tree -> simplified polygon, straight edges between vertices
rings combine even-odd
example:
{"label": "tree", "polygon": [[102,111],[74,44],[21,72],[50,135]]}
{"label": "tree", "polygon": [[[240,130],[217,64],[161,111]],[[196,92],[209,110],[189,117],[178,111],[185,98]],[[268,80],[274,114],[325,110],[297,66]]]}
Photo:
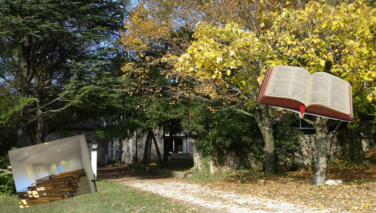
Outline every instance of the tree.
{"label": "tree", "polygon": [[33,97],[37,99],[36,104],[22,108],[20,117],[24,119],[19,122],[19,132],[18,146],[26,146],[26,128],[36,123],[37,136],[35,142],[40,144],[43,127],[46,119],[56,115],[69,108],[69,99],[63,94],[64,85],[68,83],[76,69],[87,69],[93,66],[105,57],[106,52],[112,45],[113,38],[117,35],[122,26],[125,14],[125,7],[128,1],[107,1],[103,0],[73,1],[57,1],[53,0],[37,1],[15,1],[1,0],[0,5],[0,31],[3,38],[0,45],[14,48],[19,51],[2,54],[0,62],[13,62],[11,67],[1,67],[2,78],[15,83],[15,95],[22,97]]}
{"label": "tree", "polygon": [[[158,127],[163,129],[163,131],[169,133],[170,140],[164,140],[164,153],[168,153],[172,138],[175,133],[181,131],[180,121],[181,122],[178,111],[184,108],[183,104],[179,103],[171,92],[171,88],[181,85],[178,79],[166,78],[166,74],[172,67],[162,61],[161,60],[166,53],[181,54],[186,48],[190,42],[192,33],[188,21],[183,24],[175,22],[176,15],[187,9],[179,3],[185,2],[165,1],[143,1],[132,11],[126,24],[127,31],[123,34],[122,41],[124,48],[127,52],[130,60],[126,63],[122,69],[126,81],[124,88],[127,94],[135,98],[139,101],[135,110],[141,111],[137,117],[132,117],[132,119],[138,119],[142,125],[138,128],[150,133],[151,130]],[[162,162],[162,166],[167,166],[168,155],[164,154]],[[189,5],[186,1],[184,5]],[[149,144],[147,140],[145,144]]]}
{"label": "tree", "polygon": [[[255,119],[262,133],[265,144],[265,156],[266,172],[273,175],[275,171],[275,161],[274,142],[272,128],[272,116],[270,107],[260,104],[256,102],[257,97],[265,70],[263,63],[272,57],[272,50],[270,46],[265,44],[254,32],[242,30],[239,25],[232,23],[222,26],[215,26],[204,23],[199,23],[196,28],[194,38],[197,40],[192,43],[187,52],[179,57],[169,56],[168,61],[175,66],[174,73],[176,78],[188,79],[192,84],[179,90],[178,94],[182,96],[193,97],[200,95],[201,99],[211,102],[221,103],[223,108],[231,108],[250,116]],[[249,109],[243,110],[244,105]],[[252,113],[248,112],[252,109]]]}
{"label": "tree", "polygon": [[[198,21],[203,20],[209,23],[221,23],[218,25],[224,25],[229,22],[238,23],[237,27],[240,28],[250,30],[254,33],[252,40],[263,39],[261,34],[272,25],[269,14],[275,11],[279,12],[285,7],[291,7],[302,6],[300,0],[295,4],[289,4],[285,5],[278,1],[245,1],[241,0],[229,1],[196,1],[190,2],[182,1],[171,3],[166,3],[163,1],[154,0],[152,1],[146,1],[149,9],[148,16],[140,14],[137,20],[148,19],[150,15],[156,24],[154,27],[158,25],[168,28],[170,32],[175,32],[179,26],[175,23],[189,23],[190,29],[194,29],[193,24]],[[271,125],[272,118],[269,107],[258,105],[257,109],[250,113],[251,107],[248,100],[243,99],[248,92],[239,87],[238,83],[242,81],[248,85],[256,85],[265,70],[264,69],[263,59],[269,55],[267,48],[263,48],[259,53],[264,51],[259,57],[247,62],[243,61],[247,66],[244,67],[245,73],[249,67],[252,67],[251,76],[258,76],[249,80],[245,80],[244,76],[237,79],[235,84],[229,82],[225,85],[230,88],[224,89],[225,84],[216,80],[211,81],[209,75],[213,77],[212,73],[202,75],[198,74],[192,78],[187,73],[183,74],[175,72],[175,69],[168,69],[163,72],[167,78],[178,79],[180,86],[172,88],[168,91],[175,97],[180,98],[187,97],[210,103],[219,102],[224,105],[212,105],[221,110],[229,109],[237,107],[239,112],[255,117],[262,129],[265,141],[266,165],[266,170],[268,174],[274,174],[275,170],[274,165],[275,158],[274,151],[274,143]],[[208,46],[213,45],[212,48],[220,48],[232,42],[218,35],[210,35],[208,39],[204,41],[205,35],[199,36],[196,30],[196,39],[202,39],[201,44],[207,42]],[[182,52],[173,51],[176,48],[170,47],[162,55],[169,55],[162,60],[173,68],[179,60],[183,60]],[[144,38],[150,37],[156,38],[154,31],[146,30],[142,32]],[[194,19],[186,19],[187,11],[199,15]],[[224,73],[237,68],[241,64],[232,64],[230,69],[226,68]],[[222,43],[215,47],[216,44],[211,43],[211,39],[216,41],[224,39]],[[258,89],[253,87],[252,100],[258,95],[254,92]],[[165,44],[172,44],[171,40],[161,39]],[[155,8],[162,9],[162,12],[156,13]],[[201,66],[195,63],[197,69]],[[210,59],[217,60],[216,56]],[[161,16],[164,21],[159,21]],[[178,61],[174,59],[181,57]],[[255,46],[262,43],[258,42]],[[216,73],[222,73],[221,70]],[[242,106],[248,106],[248,109]],[[191,43],[183,43],[186,45]],[[217,36],[218,40],[214,39]]]}
{"label": "tree", "polygon": [[[236,105],[244,104],[255,110],[253,114],[247,113],[255,117],[264,136],[266,156],[267,172],[273,173],[272,164],[273,160],[274,142],[271,132],[271,118],[270,109],[255,102],[266,68],[284,64],[302,66],[312,72],[319,71],[330,72],[352,83],[354,94],[354,104],[359,111],[365,111],[373,108],[364,106],[370,105],[375,93],[373,87],[364,88],[364,80],[372,81],[374,73],[374,42],[373,38],[374,19],[362,20],[366,17],[373,17],[373,8],[361,3],[343,3],[335,7],[320,2],[316,3],[311,2],[304,5],[303,9],[288,7],[281,11],[277,10],[263,13],[261,18],[253,18],[259,25],[257,30],[247,31],[237,24],[229,23],[224,26],[205,23],[198,23],[194,36],[195,40],[184,55],[179,57],[173,56],[165,59],[176,68],[174,73],[176,78],[190,79],[195,84],[181,91],[181,95],[192,96],[200,94],[209,101],[222,102],[225,107],[236,109]],[[315,127],[322,140],[318,140],[317,174],[325,177],[326,160],[325,143],[331,136],[328,131],[327,119],[319,118],[315,121],[310,121]],[[360,77],[354,76],[355,70],[359,70]],[[368,100],[364,99],[364,94],[368,95]],[[323,182],[322,177],[319,183]]]}
{"label": "tree", "polygon": [[[362,2],[356,2],[350,3],[345,2],[335,5],[326,4],[324,1],[316,2],[312,1],[305,6],[304,10],[296,10],[286,9],[283,14],[275,19],[275,25],[268,35],[278,48],[274,48],[279,56],[271,60],[271,65],[280,64],[288,64],[302,66],[313,73],[320,71],[327,72],[337,76],[349,82],[352,86],[354,110],[354,123],[348,125],[351,129],[359,125],[359,113],[370,114],[374,114],[375,98],[375,87],[371,86],[373,81],[376,76],[376,62],[372,59],[376,56],[375,39],[376,20],[374,7],[370,6]],[[318,150],[316,164],[316,170],[313,184],[318,185],[324,183],[327,163],[326,146],[329,140],[333,137],[333,133],[328,132],[328,119],[318,117],[315,121],[307,119],[303,119],[315,126],[318,137]]]}
{"label": "tree", "polygon": [[[193,106],[190,111],[191,118],[188,124],[191,126],[191,130],[199,133],[199,136],[197,146],[200,150],[203,157],[210,157],[214,164],[219,166],[223,165],[225,161],[229,160],[235,162],[235,167],[231,169],[237,169],[243,167],[250,167],[252,160],[256,162],[260,159],[258,154],[263,148],[260,149],[260,144],[262,147],[262,135],[255,120],[244,114],[232,109],[224,111],[218,111],[214,113],[208,109],[203,103]],[[249,158],[252,156],[253,159]]]}
{"label": "tree", "polygon": [[[224,105],[215,105],[217,110],[232,109],[236,108],[240,112],[255,117],[263,133],[265,142],[265,152],[266,170],[268,174],[274,174],[275,168],[274,142],[271,125],[273,110],[266,106],[257,104],[255,100],[266,69],[273,64],[267,61],[273,57],[278,58],[278,49],[268,35],[276,17],[283,14],[284,9],[294,10],[305,7],[306,1],[295,1],[291,2],[277,1],[248,1],[244,0],[222,1],[179,1],[169,2],[156,0],[142,1],[133,12],[127,26],[128,32],[123,38],[126,48],[136,50],[135,58],[145,60],[149,65],[164,67],[159,71],[167,78],[178,81],[180,86],[168,89],[170,97],[181,98],[186,97],[193,98],[210,103],[218,102]],[[126,75],[136,74],[140,77],[135,85],[137,89],[131,90],[139,92],[140,87],[144,82],[145,66],[140,66],[130,63],[124,70],[130,72]],[[171,35],[178,33],[182,26],[190,30],[195,29],[195,41],[191,39],[177,39]],[[160,88],[151,89],[149,82],[143,88],[147,91],[155,91]],[[198,14],[192,19],[186,18],[189,13]],[[193,24],[201,20],[205,21],[195,28]],[[192,45],[187,54],[183,54],[188,45]],[[189,38],[189,34],[182,34],[187,35],[180,38]],[[249,48],[256,52],[248,53]],[[217,23],[218,27],[214,27],[212,23]],[[177,71],[172,67],[176,67],[181,70]],[[160,62],[168,62],[162,66]],[[197,71],[202,68],[206,70]],[[225,48],[224,52],[220,48]]]}

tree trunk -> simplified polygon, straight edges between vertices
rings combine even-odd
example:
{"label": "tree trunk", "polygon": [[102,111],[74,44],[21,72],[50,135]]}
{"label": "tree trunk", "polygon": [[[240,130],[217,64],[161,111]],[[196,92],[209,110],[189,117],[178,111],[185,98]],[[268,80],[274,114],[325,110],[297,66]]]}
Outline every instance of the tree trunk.
{"label": "tree trunk", "polygon": [[147,134],[147,138],[145,142],[144,150],[143,163],[144,164],[146,165],[147,164],[147,160],[149,148],[149,140],[150,136],[151,135]]}
{"label": "tree trunk", "polygon": [[119,164],[121,164],[123,158],[124,150],[123,152],[124,148],[124,139],[123,141],[121,137],[118,137],[119,145],[120,151],[119,149],[120,157]]}
{"label": "tree trunk", "polygon": [[349,130],[350,134],[349,140],[350,138],[349,154],[351,161],[357,164],[363,164],[364,157],[363,148],[360,132],[358,128],[354,128],[356,129],[351,129]]}
{"label": "tree trunk", "polygon": [[[171,141],[173,140],[172,135],[172,129],[173,125],[171,120],[170,125],[170,127],[169,140],[164,140],[164,149],[163,162],[162,167],[167,167],[168,160],[169,154],[169,148],[173,142]],[[164,134],[163,134],[164,136],[166,135]]]}
{"label": "tree trunk", "polygon": [[151,131],[148,132],[149,136],[149,146],[148,155],[147,164],[150,164],[151,151],[152,143],[152,136],[153,132]]}
{"label": "tree trunk", "polygon": [[135,159],[134,157],[135,162],[133,163],[137,163],[138,161],[138,135],[136,131],[135,144]]}
{"label": "tree trunk", "polygon": [[163,162],[161,156],[157,142],[153,132],[152,133],[151,135],[154,142],[154,143],[157,153],[159,164],[160,165],[162,165]]}
{"label": "tree trunk", "polygon": [[264,141],[265,141],[265,149],[264,147],[265,155],[265,174],[268,175],[274,175],[275,173],[275,148],[273,135],[272,124],[271,119],[267,112],[266,106],[259,106],[262,108],[257,111],[256,110],[255,117],[256,121],[262,133]]}
{"label": "tree trunk", "polygon": [[[43,142],[43,134],[44,120],[42,116],[37,119],[37,123],[36,140],[36,144],[44,143]],[[41,106],[41,102],[39,97],[37,103],[38,110],[37,108],[36,115],[37,117],[41,115],[42,114],[42,110],[39,107]]]}
{"label": "tree trunk", "polygon": [[191,143],[192,141],[193,150],[193,154],[194,166],[197,170],[201,172],[203,169],[203,157],[201,151],[198,149],[197,144],[197,139],[190,139]]}
{"label": "tree trunk", "polygon": [[317,119],[315,123],[316,132],[317,144],[317,149],[316,168],[314,178],[312,185],[319,185],[324,184],[325,180],[327,165],[327,150],[328,136],[328,132],[327,123],[328,119],[319,117],[317,117]]}
{"label": "tree trunk", "polygon": [[[29,89],[29,83],[33,77],[34,74],[32,68],[31,70],[30,61],[31,39],[30,35],[23,43],[22,46],[22,53],[20,67],[20,74],[21,72],[20,81],[20,94],[22,97],[26,97],[28,93]],[[18,124],[18,128],[17,133],[18,137],[17,146],[20,148],[30,145],[28,144],[27,127],[26,129],[28,113],[27,107],[24,107],[21,111],[20,115],[21,119],[19,123]]]}
{"label": "tree trunk", "polygon": [[21,113],[21,121],[19,121],[18,126],[17,133],[18,139],[17,144],[18,148],[20,148],[28,146],[27,133],[26,125],[27,121],[22,119],[26,119],[24,118],[22,118],[22,113]]}
{"label": "tree trunk", "polygon": [[[27,133],[27,129],[26,129],[28,113],[27,112],[27,107],[23,107],[21,110],[20,115],[20,120],[18,124],[18,128],[17,133],[18,137],[17,146],[20,148],[25,147],[29,145],[28,142],[27,137],[28,139]],[[26,85],[27,85],[26,81],[26,77],[24,73],[27,68],[26,62],[22,62],[21,65],[21,95],[22,97],[26,97],[27,91]]]}

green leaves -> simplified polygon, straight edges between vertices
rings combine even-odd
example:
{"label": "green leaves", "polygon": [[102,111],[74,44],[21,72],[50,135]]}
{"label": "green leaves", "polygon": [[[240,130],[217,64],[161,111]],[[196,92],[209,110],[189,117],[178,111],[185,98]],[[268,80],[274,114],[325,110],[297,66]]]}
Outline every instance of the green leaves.
{"label": "green leaves", "polygon": [[6,94],[1,94],[0,92],[0,128],[8,126],[14,124],[18,121],[18,116],[22,108],[23,108],[32,104],[36,101],[36,98],[22,97],[20,97],[10,93]]}

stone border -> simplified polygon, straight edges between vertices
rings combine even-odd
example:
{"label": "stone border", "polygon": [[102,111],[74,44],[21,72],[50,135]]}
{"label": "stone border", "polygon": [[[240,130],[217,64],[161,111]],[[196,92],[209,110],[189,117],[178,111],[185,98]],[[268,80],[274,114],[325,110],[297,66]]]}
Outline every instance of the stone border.
{"label": "stone border", "polygon": [[177,171],[161,170],[157,167],[152,167],[134,164],[128,164],[128,169],[131,171],[138,172],[144,174],[152,175],[156,175],[164,177],[168,177],[185,178],[190,178],[192,175],[192,173],[182,172]]}

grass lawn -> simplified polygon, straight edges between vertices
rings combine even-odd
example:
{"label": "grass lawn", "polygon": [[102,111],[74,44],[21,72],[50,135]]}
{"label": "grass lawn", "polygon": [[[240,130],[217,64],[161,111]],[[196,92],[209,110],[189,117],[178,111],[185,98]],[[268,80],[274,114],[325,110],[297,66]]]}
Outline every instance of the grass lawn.
{"label": "grass lawn", "polygon": [[97,181],[98,193],[93,193],[66,199],[61,201],[52,202],[24,209],[20,209],[18,203],[17,196],[10,196],[0,195],[0,211],[9,213],[22,212],[22,213],[31,212],[45,213],[50,212],[104,212],[108,213],[113,212],[187,212],[193,212],[198,211],[194,207],[165,198],[155,194],[134,189],[121,185],[104,181]]}

